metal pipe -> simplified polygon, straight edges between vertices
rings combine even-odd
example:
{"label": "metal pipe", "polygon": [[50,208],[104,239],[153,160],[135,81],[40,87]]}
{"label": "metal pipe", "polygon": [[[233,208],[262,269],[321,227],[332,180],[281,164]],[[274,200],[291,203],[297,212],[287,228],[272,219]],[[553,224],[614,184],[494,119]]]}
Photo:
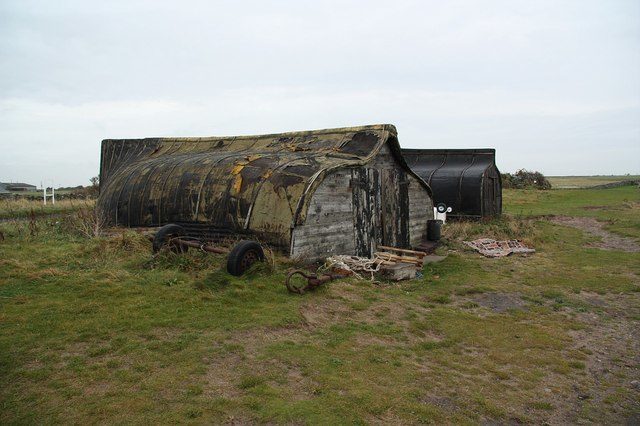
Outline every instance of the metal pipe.
{"label": "metal pipe", "polygon": [[180,238],[172,239],[176,244],[194,248],[197,248],[208,252],[220,254],[228,254],[229,250],[224,248],[214,247],[216,246],[200,243],[193,241],[185,240]]}

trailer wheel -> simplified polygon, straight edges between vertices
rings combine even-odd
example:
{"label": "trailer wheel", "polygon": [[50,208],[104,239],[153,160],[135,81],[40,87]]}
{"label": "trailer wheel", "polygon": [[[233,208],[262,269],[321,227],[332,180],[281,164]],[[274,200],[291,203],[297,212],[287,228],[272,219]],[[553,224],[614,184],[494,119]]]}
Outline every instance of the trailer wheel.
{"label": "trailer wheel", "polygon": [[264,261],[265,256],[262,247],[257,242],[249,240],[242,240],[233,247],[228,256],[227,263],[227,270],[231,275],[238,276],[242,275],[247,270],[251,267],[252,264],[258,261]]}
{"label": "trailer wheel", "polygon": [[153,240],[153,252],[157,253],[166,246],[170,251],[177,253],[183,253],[187,251],[189,247],[178,244],[173,240],[184,235],[185,234],[184,229],[182,226],[175,224],[167,224],[160,228],[156,233]]}

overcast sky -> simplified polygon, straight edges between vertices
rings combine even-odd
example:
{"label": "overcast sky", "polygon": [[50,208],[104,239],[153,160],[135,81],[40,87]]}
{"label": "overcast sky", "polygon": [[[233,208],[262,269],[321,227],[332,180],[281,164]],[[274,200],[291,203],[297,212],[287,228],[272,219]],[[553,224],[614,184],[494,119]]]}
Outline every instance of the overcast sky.
{"label": "overcast sky", "polygon": [[134,137],[240,135],[385,123],[396,124],[402,147],[423,148],[496,147],[498,164],[503,172],[524,168],[539,170],[548,175],[640,173],[640,0],[513,1],[320,1],[55,1],[0,0],[0,181],[24,181],[36,184],[52,178],[57,186],[87,184],[98,172],[101,139]]}

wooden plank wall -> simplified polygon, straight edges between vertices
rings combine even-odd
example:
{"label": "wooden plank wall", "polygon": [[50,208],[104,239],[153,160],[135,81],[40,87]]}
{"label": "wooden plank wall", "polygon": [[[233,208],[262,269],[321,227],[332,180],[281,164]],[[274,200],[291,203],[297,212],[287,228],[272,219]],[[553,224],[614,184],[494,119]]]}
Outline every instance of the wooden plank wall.
{"label": "wooden plank wall", "polygon": [[380,193],[379,170],[365,167],[352,169],[352,179],[351,183],[353,196],[354,237],[355,241],[355,254],[359,256],[370,257],[373,253],[378,240],[380,233],[378,224],[380,223]]}
{"label": "wooden plank wall", "polygon": [[409,176],[409,184],[408,188],[409,194],[409,227],[410,243],[412,247],[418,246],[422,240],[426,239],[427,229],[427,221],[433,218],[433,201],[424,188],[414,176]]}
{"label": "wooden plank wall", "polygon": [[[292,233],[291,257],[303,261],[316,261],[335,254],[355,254],[369,257],[379,244],[407,246],[417,246],[426,236],[427,220],[433,218],[433,203],[426,190],[415,178],[402,169],[393,157],[389,148],[385,145],[377,157],[363,168],[347,168],[333,172],[326,177],[313,194],[305,223],[295,228]],[[389,236],[383,241],[383,233]]]}
{"label": "wooden plank wall", "polygon": [[334,254],[355,254],[353,203],[353,198],[351,186],[352,169],[344,169],[332,173],[326,177],[316,190],[311,199],[305,224],[294,229],[292,235],[292,243],[291,258],[307,261],[316,261]]}
{"label": "wooden plank wall", "polygon": [[[371,162],[371,166],[381,170],[381,174],[385,170],[395,169],[400,171],[403,176],[400,178],[401,182],[407,182],[409,219],[408,229],[409,235],[409,242],[412,247],[419,245],[422,240],[426,238],[427,220],[433,219],[433,201],[425,189],[414,176],[410,175],[403,170],[394,158],[389,146],[385,145],[381,150],[376,158]],[[406,225],[398,223],[397,226],[405,227]],[[405,216],[398,216],[399,218]]]}

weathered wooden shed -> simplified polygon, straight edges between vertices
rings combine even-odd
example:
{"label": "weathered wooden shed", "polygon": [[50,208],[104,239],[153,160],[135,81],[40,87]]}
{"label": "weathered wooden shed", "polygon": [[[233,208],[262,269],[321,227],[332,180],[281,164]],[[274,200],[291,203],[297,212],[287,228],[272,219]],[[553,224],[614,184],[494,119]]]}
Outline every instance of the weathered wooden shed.
{"label": "weathered wooden shed", "polygon": [[500,173],[495,163],[495,149],[403,149],[402,153],[410,167],[429,184],[433,192],[435,204],[443,203],[452,208],[452,212],[447,216],[482,218],[498,216],[502,211],[502,186]]}
{"label": "weathered wooden shed", "polygon": [[378,244],[409,248],[419,245],[426,235],[427,221],[433,218],[431,190],[428,185],[409,168],[402,157],[395,126],[379,125],[253,136],[186,138],[160,138],[104,140],[102,144],[100,178],[101,188],[97,209],[110,223],[125,226],[158,226],[169,223],[199,224],[240,233],[247,232],[281,249],[290,256],[313,260],[332,254],[370,255]]}

